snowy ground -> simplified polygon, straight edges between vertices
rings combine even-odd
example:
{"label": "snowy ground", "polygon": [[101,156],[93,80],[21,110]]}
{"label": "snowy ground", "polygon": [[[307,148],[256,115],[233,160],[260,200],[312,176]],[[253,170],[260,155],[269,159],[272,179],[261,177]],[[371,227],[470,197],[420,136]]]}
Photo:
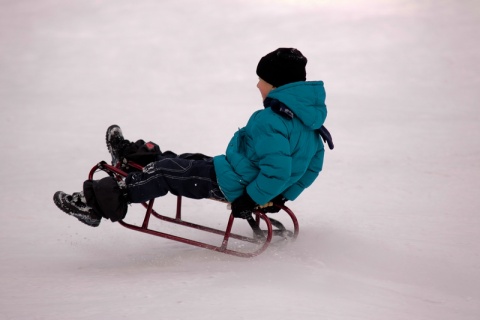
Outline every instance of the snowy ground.
{"label": "snowy ground", "polygon": [[[0,319],[363,319],[367,320],[480,319],[480,114],[478,107],[480,80],[480,4],[475,0],[416,1],[412,0],[303,1],[85,0],[0,0],[0,147],[2,151],[0,209]],[[57,210],[51,199],[55,191],[77,192],[92,165],[109,157],[104,144],[104,131],[111,123],[121,124],[128,139],[143,137],[180,152],[199,151],[212,155],[222,153],[233,132],[261,105],[254,70],[260,57],[280,46],[297,46],[309,59],[307,77],[326,81],[329,116],[326,124],[335,137],[336,149],[327,153],[324,171],[315,184],[290,206],[299,216],[301,232],[297,242],[273,248],[253,259],[241,259],[130,231],[105,220],[99,228],[88,228]],[[223,205],[204,200],[186,202],[184,210],[189,216],[214,226],[225,221],[228,213]]]}

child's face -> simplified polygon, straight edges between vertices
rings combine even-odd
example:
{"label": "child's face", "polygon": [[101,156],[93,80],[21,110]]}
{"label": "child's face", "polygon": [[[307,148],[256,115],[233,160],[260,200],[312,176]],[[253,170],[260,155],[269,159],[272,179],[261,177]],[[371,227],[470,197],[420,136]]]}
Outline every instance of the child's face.
{"label": "child's face", "polygon": [[273,86],[260,78],[259,79],[259,83],[258,81],[257,87],[259,90],[263,99],[264,101],[270,91],[275,88]]}

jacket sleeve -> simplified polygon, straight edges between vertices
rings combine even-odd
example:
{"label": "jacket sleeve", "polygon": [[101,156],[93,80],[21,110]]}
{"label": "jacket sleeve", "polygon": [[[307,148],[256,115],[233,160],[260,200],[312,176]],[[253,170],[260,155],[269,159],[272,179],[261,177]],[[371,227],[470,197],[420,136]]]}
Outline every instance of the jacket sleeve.
{"label": "jacket sleeve", "polygon": [[282,192],[285,188],[291,175],[292,159],[290,153],[290,144],[285,132],[281,131],[282,125],[281,121],[266,122],[262,125],[257,125],[253,131],[252,146],[258,158],[258,165],[260,170],[256,178],[246,187],[246,191],[257,204],[263,205]]}
{"label": "jacket sleeve", "polygon": [[313,183],[318,176],[321,171],[323,166],[324,154],[325,151],[322,143],[320,141],[319,147],[315,155],[312,159],[307,170],[301,178],[294,184],[285,190],[282,194],[286,199],[290,200],[294,200],[308,187]]}

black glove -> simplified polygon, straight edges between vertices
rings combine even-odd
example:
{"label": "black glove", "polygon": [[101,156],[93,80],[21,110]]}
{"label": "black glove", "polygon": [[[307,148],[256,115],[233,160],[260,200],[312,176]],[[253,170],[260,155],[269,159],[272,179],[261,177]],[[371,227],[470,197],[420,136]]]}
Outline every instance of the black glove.
{"label": "black glove", "polygon": [[251,214],[257,205],[253,199],[245,192],[244,194],[233,201],[231,205],[232,211],[232,213],[235,218],[239,218],[246,219],[252,216],[251,215]]}
{"label": "black glove", "polygon": [[280,210],[280,208],[276,206],[284,206],[284,205],[287,200],[284,196],[280,194],[270,201],[271,202],[275,205],[271,206],[265,207],[261,210],[266,213],[278,213]]}

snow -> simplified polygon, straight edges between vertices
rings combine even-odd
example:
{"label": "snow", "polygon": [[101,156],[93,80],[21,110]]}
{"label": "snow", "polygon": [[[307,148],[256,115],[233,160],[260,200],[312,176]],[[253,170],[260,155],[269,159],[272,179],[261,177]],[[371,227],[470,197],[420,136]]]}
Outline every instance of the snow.
{"label": "snow", "polygon": [[[92,0],[3,0],[0,12],[0,146],[2,151],[0,249],[0,319],[316,319],[463,320],[480,318],[480,199],[480,113],[478,109],[480,78],[480,46],[477,40],[480,23],[480,6],[476,0],[415,1],[411,0],[296,1]],[[145,138],[159,143],[163,150],[222,154],[234,130],[244,125],[250,114],[261,107],[254,69],[260,57],[281,46],[298,47],[308,58],[308,79],[325,81],[329,111],[326,127],[332,132],[336,148],[327,152],[324,170],[314,185],[290,205],[301,222],[298,241],[273,247],[252,260],[233,257],[131,231],[105,220],[97,229],[86,226],[57,210],[52,201],[54,191],[77,192],[93,164],[109,159],[104,140],[105,128],[114,123],[121,125],[127,138]],[[184,203],[185,217],[214,226],[225,224],[228,213],[224,205],[205,200]],[[157,205],[171,206],[173,196],[157,200]],[[142,215],[132,207],[130,218]]]}

